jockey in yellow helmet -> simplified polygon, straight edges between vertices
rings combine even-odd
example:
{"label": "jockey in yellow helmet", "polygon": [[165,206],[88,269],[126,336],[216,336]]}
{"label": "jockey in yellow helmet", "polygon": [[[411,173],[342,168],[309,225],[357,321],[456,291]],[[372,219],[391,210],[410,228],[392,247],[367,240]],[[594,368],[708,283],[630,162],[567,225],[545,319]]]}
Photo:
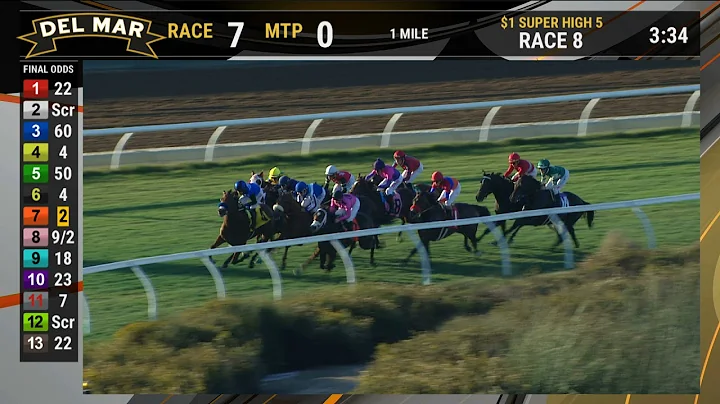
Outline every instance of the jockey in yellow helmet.
{"label": "jockey in yellow helmet", "polygon": [[283,173],[278,167],[274,167],[269,171],[269,175],[268,182],[275,186],[279,185],[279,180],[282,175],[283,177]]}

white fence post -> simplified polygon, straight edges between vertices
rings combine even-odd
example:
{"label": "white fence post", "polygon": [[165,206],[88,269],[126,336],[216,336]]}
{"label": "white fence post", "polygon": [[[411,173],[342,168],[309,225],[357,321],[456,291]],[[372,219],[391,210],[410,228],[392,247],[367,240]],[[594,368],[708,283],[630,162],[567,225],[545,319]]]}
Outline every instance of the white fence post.
{"label": "white fence post", "polygon": [[146,293],[148,304],[148,318],[151,320],[157,320],[157,301],[154,289],[151,282],[144,272],[140,266],[136,265],[131,267],[131,269],[133,272],[140,280]]}
{"label": "white fence post", "polygon": [[343,263],[345,267],[347,283],[351,286],[355,286],[356,282],[355,270],[353,261],[345,247],[336,239],[330,241],[331,244],[340,256]]}
{"label": "white fence post", "polygon": [[685,128],[690,127],[692,120],[693,112],[696,104],[700,96],[700,90],[697,90],[689,97],[684,108],[682,122],[681,127]]}
{"label": "white fence post", "polygon": [[592,98],[588,103],[583,110],[580,117],[578,127],[578,131],[577,136],[586,136],[587,133],[588,121],[592,111],[595,106],[600,100],[600,98]]}
{"label": "white fence post", "polygon": [[492,121],[497,113],[501,108],[500,106],[492,107],[485,117],[482,123],[479,139],[478,142],[484,142],[488,141],[489,137],[489,131],[491,127]]}
{"label": "white fence post", "polygon": [[494,222],[487,222],[486,225],[490,230],[497,242],[497,246],[499,247],[501,256],[502,276],[512,276],[512,271],[510,253],[509,247],[506,239],[500,228],[496,226]]}
{"label": "white fence post", "polygon": [[380,148],[388,148],[390,144],[390,139],[395,126],[397,122],[404,113],[397,113],[392,116],[387,123],[383,131],[381,139],[381,143]]}
{"label": "white fence post", "polygon": [[563,222],[559,218],[557,214],[551,214],[547,215],[554,225],[556,230],[560,236],[563,242],[565,252],[564,257],[564,263],[565,269],[574,269],[574,256],[573,249],[574,245],[569,235],[566,227]]}
{"label": "white fence post", "polygon": [[226,291],[224,281],[222,275],[215,264],[209,257],[202,257],[201,260],[213,278],[215,284],[217,297],[219,299],[224,299],[226,296]]}
{"label": "white fence post", "polygon": [[310,125],[307,129],[305,133],[302,141],[301,150],[301,155],[305,156],[310,153],[311,145],[312,138],[316,129],[323,120],[324,119],[315,119]]}
{"label": "white fence post", "polygon": [[409,231],[409,236],[415,245],[415,247],[420,258],[422,279],[422,285],[431,285],[431,263],[428,252],[425,248],[417,231]]}
{"label": "white fence post", "polygon": [[283,295],[282,288],[282,279],[277,266],[273,259],[269,256],[268,249],[262,249],[258,251],[258,253],[263,261],[267,266],[271,276],[273,287],[273,296],[275,300],[281,300]]}
{"label": "white fence post", "polygon": [[648,217],[641,208],[637,207],[633,207],[632,210],[640,221],[644,229],[646,236],[648,247],[650,249],[656,249],[656,243],[654,231],[653,227]]}
{"label": "white fence post", "polygon": [[218,126],[213,133],[210,138],[206,146],[205,152],[205,156],[204,161],[207,162],[211,162],[214,157],[214,150],[217,142],[222,133],[223,133],[228,126]]}
{"label": "white fence post", "polygon": [[130,137],[134,134],[131,132],[123,134],[123,135],[118,142],[115,147],[112,154],[110,168],[114,170],[119,168],[120,160],[123,150]]}

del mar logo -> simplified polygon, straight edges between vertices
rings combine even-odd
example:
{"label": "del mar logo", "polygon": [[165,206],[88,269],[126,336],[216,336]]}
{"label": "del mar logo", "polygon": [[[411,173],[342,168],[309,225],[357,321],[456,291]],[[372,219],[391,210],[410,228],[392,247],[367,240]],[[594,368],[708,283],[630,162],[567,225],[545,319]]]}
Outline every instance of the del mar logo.
{"label": "del mar logo", "polygon": [[151,32],[152,21],[141,18],[123,15],[107,13],[74,13],[45,17],[33,20],[33,32],[18,37],[18,39],[34,44],[25,58],[29,58],[58,51],[56,40],[69,38],[96,37],[125,40],[128,42],[126,51],[157,59],[157,55],[150,45],[165,38],[165,36]]}

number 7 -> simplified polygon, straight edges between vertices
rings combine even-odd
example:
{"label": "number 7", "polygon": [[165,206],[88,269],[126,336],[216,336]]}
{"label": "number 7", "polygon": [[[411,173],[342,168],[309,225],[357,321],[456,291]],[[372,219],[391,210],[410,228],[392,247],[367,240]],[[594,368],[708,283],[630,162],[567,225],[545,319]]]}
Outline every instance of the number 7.
{"label": "number 7", "polygon": [[228,22],[228,26],[231,27],[236,28],[236,30],[230,46],[232,48],[236,48],[238,43],[244,27],[244,22]]}
{"label": "number 7", "polygon": [[60,306],[62,309],[65,305],[66,300],[67,298],[67,294],[59,294],[59,296],[62,300]]}

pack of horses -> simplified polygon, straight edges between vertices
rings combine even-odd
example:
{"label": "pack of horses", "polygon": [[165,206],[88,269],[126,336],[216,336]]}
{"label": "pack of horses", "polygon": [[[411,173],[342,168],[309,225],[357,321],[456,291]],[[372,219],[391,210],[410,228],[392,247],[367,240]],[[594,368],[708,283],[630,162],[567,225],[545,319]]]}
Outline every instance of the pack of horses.
{"label": "pack of horses", "polygon": [[[232,246],[243,246],[253,239],[258,243],[279,240],[295,239],[309,236],[344,232],[344,228],[329,212],[331,189],[325,188],[325,198],[316,212],[312,214],[305,211],[296,200],[293,192],[286,192],[264,180],[263,173],[252,172],[251,181],[256,182],[265,193],[264,203],[259,204],[261,212],[268,220],[251,230],[251,219],[248,211],[239,201],[239,196],[236,190],[223,191],[218,213],[223,219],[219,235],[209,248],[214,249],[226,243]],[[369,180],[358,174],[358,179],[349,191],[360,200],[360,210],[352,228],[356,230],[376,228],[397,221],[401,223],[420,223],[491,216],[491,212],[484,206],[465,203],[454,203],[452,208],[448,208],[437,202],[439,191],[423,184],[405,184],[397,189],[393,196],[386,196],[376,188],[382,179],[376,177]],[[501,214],[563,206],[560,198],[547,191],[536,178],[525,176],[514,182],[497,173],[487,173],[483,171],[480,187],[475,197],[477,202],[482,202],[492,194],[495,199],[495,214]],[[479,256],[478,244],[491,230],[487,228],[481,236],[477,236],[478,224],[468,225],[419,230],[418,235],[428,255],[430,254],[430,243],[444,239],[455,233],[461,234],[464,239],[464,250]],[[516,219],[508,230],[505,221],[494,222],[508,238],[507,245],[511,244],[520,229],[526,226],[549,226],[558,236],[553,248],[559,246],[564,239],[547,216],[534,216]],[[337,238],[350,255],[356,247],[370,251],[370,264],[376,267],[375,250],[383,248],[377,235],[354,238]],[[320,257],[320,268],[330,272],[335,266],[337,251],[329,241],[318,243],[317,248],[299,270],[304,270],[315,258]],[[593,225],[594,211],[558,215],[576,247],[580,247],[573,227],[581,217],[585,217],[589,228]],[[241,262],[250,256],[249,268],[255,267],[259,254],[237,253],[231,255],[224,261],[222,268]],[[570,207],[590,204],[571,192],[566,191],[563,195]],[[289,246],[284,249],[281,270],[286,269]],[[417,252],[417,247],[413,249],[402,262],[404,266]],[[402,241],[402,231],[397,236],[398,241]]]}

